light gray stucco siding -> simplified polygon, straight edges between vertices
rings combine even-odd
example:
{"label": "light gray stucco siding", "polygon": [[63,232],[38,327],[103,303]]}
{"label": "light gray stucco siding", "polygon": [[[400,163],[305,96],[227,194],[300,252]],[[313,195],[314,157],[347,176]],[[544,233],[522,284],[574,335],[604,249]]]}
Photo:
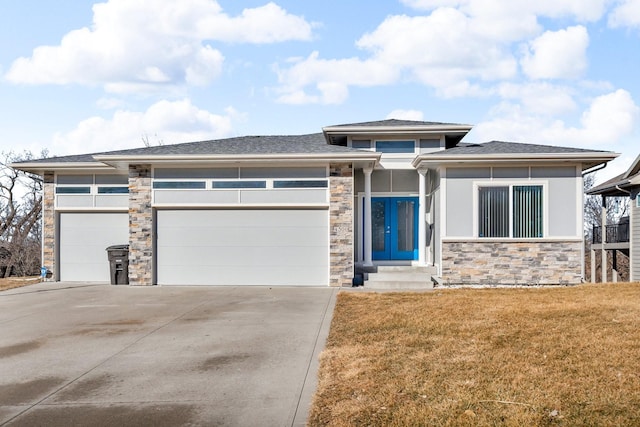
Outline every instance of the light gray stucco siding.
{"label": "light gray stucco siding", "polygon": [[630,241],[631,249],[631,281],[636,281],[640,280],[640,207],[638,207],[636,199],[635,198],[630,201],[631,207],[631,243]]}
{"label": "light gray stucco siding", "polygon": [[373,171],[371,179],[372,183],[372,192],[391,192],[391,170],[377,170]]}
{"label": "light gray stucco siding", "polygon": [[56,195],[56,201],[57,207],[65,208],[69,207],[84,208],[89,208],[93,207],[93,195],[75,195]]}
{"label": "light gray stucco siding", "polygon": [[576,236],[577,225],[580,219],[577,215],[577,205],[578,201],[576,167],[531,167],[531,179],[544,179],[548,181],[548,200],[549,206],[547,210],[549,214],[548,225],[549,237],[561,237]]}
{"label": "light gray stucco siding", "polygon": [[446,237],[473,237],[473,184],[476,179],[490,179],[490,168],[447,168],[446,173]]}

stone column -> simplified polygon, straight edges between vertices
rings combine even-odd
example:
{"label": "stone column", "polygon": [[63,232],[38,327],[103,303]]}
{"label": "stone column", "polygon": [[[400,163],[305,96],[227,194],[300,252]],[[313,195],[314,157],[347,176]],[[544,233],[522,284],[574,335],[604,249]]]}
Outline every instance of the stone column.
{"label": "stone column", "polygon": [[151,165],[129,165],[129,285],[153,285],[153,241],[152,237],[153,223],[153,214],[151,204],[152,189],[151,184]]}
{"label": "stone column", "polygon": [[351,163],[330,164],[330,176],[329,180],[330,192],[330,205],[329,209],[330,225],[330,286],[351,286],[354,273],[353,218],[353,168]]}
{"label": "stone column", "polygon": [[59,272],[57,272],[56,257],[56,224],[55,201],[55,177],[54,172],[46,171],[43,177],[43,205],[42,220],[43,224],[42,231],[42,266],[47,267],[53,274],[54,280],[59,280]]}

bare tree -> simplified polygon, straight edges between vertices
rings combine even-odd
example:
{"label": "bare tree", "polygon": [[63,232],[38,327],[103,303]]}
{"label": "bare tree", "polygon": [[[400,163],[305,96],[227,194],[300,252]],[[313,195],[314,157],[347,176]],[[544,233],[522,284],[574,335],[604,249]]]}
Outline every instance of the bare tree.
{"label": "bare tree", "polygon": [[[38,274],[40,266],[42,195],[42,181],[39,176],[12,169],[9,164],[15,162],[34,159],[32,152],[26,151],[18,154],[13,152],[3,153],[0,162],[0,272],[3,278],[12,275],[31,275]],[[46,157],[47,151],[42,151],[42,157]]]}
{"label": "bare tree", "polygon": [[[602,201],[601,196],[595,195],[585,195],[584,202],[584,231],[587,242],[591,241],[593,226],[601,226]],[[615,224],[623,217],[628,215],[629,211],[629,197],[607,197],[607,224]],[[584,191],[586,192],[594,186],[595,178],[595,174],[589,174],[584,177]]]}
{"label": "bare tree", "polygon": [[155,142],[151,141],[148,134],[144,133],[141,137],[143,145],[148,148],[155,145],[158,146],[163,146],[164,144],[164,140],[157,135],[157,134],[158,133],[154,134],[155,140]]}
{"label": "bare tree", "polygon": [[[602,200],[602,196],[590,195],[585,195],[584,202],[584,217],[585,255],[585,271],[588,276],[588,280],[591,280],[591,264],[592,260],[589,250],[591,248],[594,226],[601,226]],[[607,197],[607,208],[606,225],[616,224],[619,223],[621,218],[629,215],[629,197]],[[612,277],[614,268],[618,274],[619,279],[628,280],[628,254],[623,251],[611,251],[615,253],[607,258],[607,272],[608,277]],[[595,262],[596,280],[601,281],[602,267],[601,269],[602,260],[601,251],[596,251],[595,256]],[[593,187],[595,179],[594,173],[584,177],[584,192]],[[617,260],[616,265],[614,265],[614,255],[617,256]]]}

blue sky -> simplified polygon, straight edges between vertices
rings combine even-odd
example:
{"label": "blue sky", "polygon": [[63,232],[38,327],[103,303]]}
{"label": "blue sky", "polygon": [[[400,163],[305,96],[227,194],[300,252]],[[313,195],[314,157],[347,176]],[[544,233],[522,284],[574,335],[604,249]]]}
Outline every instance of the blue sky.
{"label": "blue sky", "polygon": [[640,151],[640,0],[407,0],[366,2],[350,0],[314,2],[282,0],[274,1],[172,0],[46,1],[0,2],[0,150],[49,150],[50,154],[61,155],[140,147],[144,141],[167,144],[240,135],[313,133],[328,125],[392,118],[475,124],[466,142],[502,140],[609,150],[622,155],[598,176],[598,181],[624,171]]}

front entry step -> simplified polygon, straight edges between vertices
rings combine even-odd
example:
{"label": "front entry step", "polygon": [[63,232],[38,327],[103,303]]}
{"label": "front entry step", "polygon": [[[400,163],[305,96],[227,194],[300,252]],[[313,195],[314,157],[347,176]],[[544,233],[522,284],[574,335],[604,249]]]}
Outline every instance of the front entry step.
{"label": "front entry step", "polygon": [[429,266],[379,266],[376,273],[368,273],[368,279],[364,282],[364,287],[370,289],[395,289],[400,290],[433,289],[433,283],[431,279],[432,275],[436,274],[436,268]]}

